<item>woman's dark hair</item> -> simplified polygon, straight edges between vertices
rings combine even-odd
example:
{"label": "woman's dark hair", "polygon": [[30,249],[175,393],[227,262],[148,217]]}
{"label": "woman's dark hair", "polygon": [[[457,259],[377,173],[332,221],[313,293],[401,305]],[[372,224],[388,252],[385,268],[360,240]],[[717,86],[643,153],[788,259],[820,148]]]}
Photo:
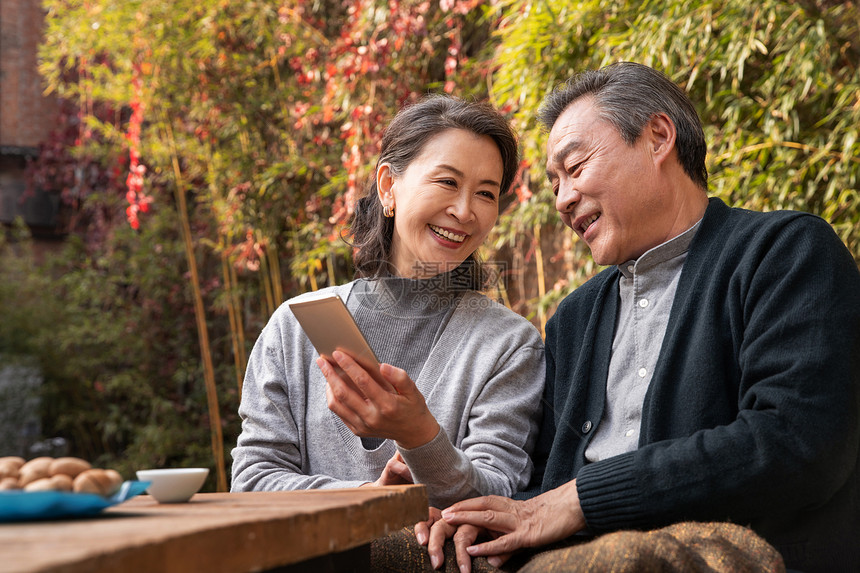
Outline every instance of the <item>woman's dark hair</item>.
{"label": "woman's dark hair", "polygon": [[[404,107],[394,118],[384,132],[377,167],[386,162],[394,175],[402,174],[433,137],[449,129],[463,129],[480,136],[489,136],[495,143],[501,155],[503,170],[501,181],[501,194],[509,191],[516,176],[518,165],[518,146],[516,137],[507,120],[490,103],[465,101],[454,97],[442,95],[430,95],[413,104]],[[368,190],[358,202],[350,222],[351,243],[357,250],[354,261],[357,276],[367,278],[393,274],[390,264],[395,218],[384,216],[377,192],[375,169]],[[472,253],[460,268],[470,269],[470,288],[483,289],[484,276],[480,264]]]}
{"label": "woman's dark hair", "polygon": [[600,116],[614,126],[627,144],[632,145],[639,138],[646,123],[656,114],[665,113],[675,125],[676,131],[675,147],[681,164],[686,174],[701,188],[706,191],[708,176],[705,161],[707,149],[700,119],[690,99],[683,90],[662,73],[642,64],[630,62],[619,62],[597,70],[590,70],[573,77],[566,83],[552,91],[545,99],[539,111],[538,119],[547,130],[551,130],[558,117],[572,104],[583,97],[591,97]]}

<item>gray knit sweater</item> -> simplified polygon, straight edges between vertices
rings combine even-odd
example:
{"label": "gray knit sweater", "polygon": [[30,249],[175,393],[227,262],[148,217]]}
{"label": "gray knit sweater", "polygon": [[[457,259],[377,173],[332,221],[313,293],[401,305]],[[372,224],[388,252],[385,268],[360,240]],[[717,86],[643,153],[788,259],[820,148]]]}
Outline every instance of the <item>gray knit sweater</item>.
{"label": "gray knit sweater", "polygon": [[[509,496],[527,484],[532,470],[530,454],[534,444],[545,368],[543,344],[537,330],[521,316],[471,290],[446,298],[430,297],[420,289],[402,289],[392,307],[382,298],[375,299],[376,309],[358,303],[352,291],[357,282],[324,290],[340,294],[381,360],[408,370],[442,429],[433,441],[417,448],[400,451],[416,483],[426,484],[431,505],[443,508],[460,499],[491,494]],[[243,428],[233,453],[232,491],[271,490],[354,487],[377,479],[397,448],[392,440],[362,442],[326,407],[325,380],[315,362],[317,354],[285,303],[275,312],[255,344],[246,373],[239,412]],[[454,304],[451,308],[428,309],[428,305]],[[364,294],[370,290],[366,282],[354,291]],[[417,356],[426,345],[429,351],[425,360]],[[417,329],[414,337],[403,329]]]}

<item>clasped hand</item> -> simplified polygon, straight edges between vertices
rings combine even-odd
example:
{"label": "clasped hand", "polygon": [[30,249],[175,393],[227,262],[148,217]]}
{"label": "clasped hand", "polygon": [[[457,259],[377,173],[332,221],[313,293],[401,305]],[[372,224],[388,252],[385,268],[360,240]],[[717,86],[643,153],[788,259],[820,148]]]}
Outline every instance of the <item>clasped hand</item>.
{"label": "clasped hand", "polygon": [[326,396],[329,409],[341,418],[348,428],[357,436],[393,439],[403,448],[412,449],[430,442],[439,433],[439,425],[427,407],[423,396],[404,370],[388,364],[380,364],[380,374],[383,380],[379,381],[343,351],[335,351],[332,357],[340,368],[339,373],[329,361],[321,357],[316,361],[327,381]]}
{"label": "clasped hand", "polygon": [[[453,538],[458,566],[461,572],[471,571],[471,557],[486,556],[491,565],[499,567],[516,551],[523,548],[543,546],[565,538],[585,528],[585,519],[581,510],[575,480],[527,501],[520,501],[498,496],[489,496],[470,499],[458,502],[442,512],[431,507],[430,520],[415,525],[415,532],[418,542],[427,545],[432,566],[437,569],[444,561],[443,548],[446,538]],[[474,545],[481,534],[491,537],[488,541]]]}

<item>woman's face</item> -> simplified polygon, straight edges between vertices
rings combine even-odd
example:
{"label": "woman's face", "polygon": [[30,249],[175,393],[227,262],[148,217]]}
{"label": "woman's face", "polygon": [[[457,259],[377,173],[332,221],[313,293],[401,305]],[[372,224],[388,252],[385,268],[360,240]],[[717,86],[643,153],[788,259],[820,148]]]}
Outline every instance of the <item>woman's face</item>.
{"label": "woman's face", "polygon": [[391,262],[398,277],[426,278],[454,269],[480,246],[495,223],[497,217],[503,166],[500,152],[490,136],[481,136],[462,129],[449,129],[431,138],[405,171],[397,175],[392,173],[388,164],[381,164],[377,172],[377,185],[382,203],[395,209]]}

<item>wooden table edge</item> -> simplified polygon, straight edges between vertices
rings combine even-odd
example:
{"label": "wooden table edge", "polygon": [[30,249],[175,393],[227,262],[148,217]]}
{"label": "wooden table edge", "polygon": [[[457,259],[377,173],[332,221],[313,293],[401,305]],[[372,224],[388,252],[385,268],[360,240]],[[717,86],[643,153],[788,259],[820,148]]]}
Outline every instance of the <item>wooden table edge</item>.
{"label": "wooden table edge", "polygon": [[[149,496],[140,496],[105,511],[103,517],[88,520],[0,525],[0,553],[4,554],[0,571],[55,573],[89,573],[105,571],[178,573],[198,570],[216,573],[263,571],[354,548],[427,518],[428,501],[425,487],[412,485],[344,490],[310,490],[291,492],[253,492],[238,494],[197,494],[189,504],[158,504]],[[24,546],[17,550],[4,543],[2,533],[14,532],[17,526],[19,532],[42,537],[31,547]],[[87,533],[103,534],[112,525],[138,529],[117,541],[100,544],[99,539],[87,539]],[[70,551],[70,536],[77,536],[80,544]],[[139,533],[147,526],[162,527],[160,531]],[[66,539],[50,540],[51,534],[66,535]],[[34,560],[36,550],[46,557]]]}

